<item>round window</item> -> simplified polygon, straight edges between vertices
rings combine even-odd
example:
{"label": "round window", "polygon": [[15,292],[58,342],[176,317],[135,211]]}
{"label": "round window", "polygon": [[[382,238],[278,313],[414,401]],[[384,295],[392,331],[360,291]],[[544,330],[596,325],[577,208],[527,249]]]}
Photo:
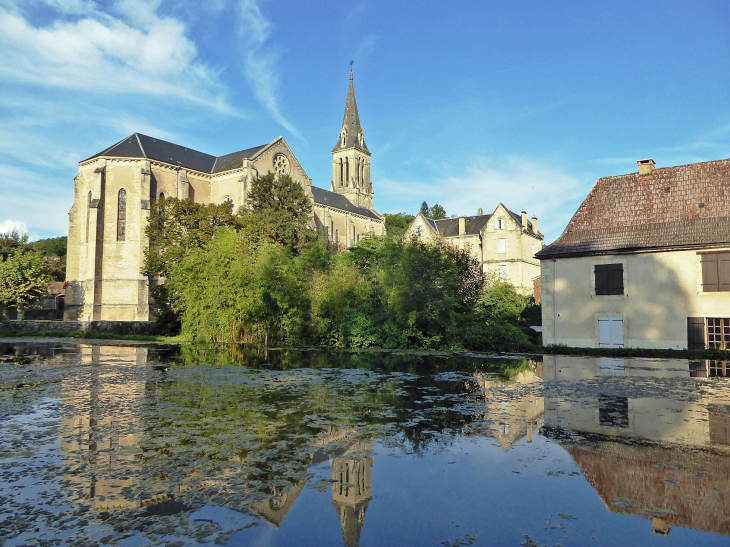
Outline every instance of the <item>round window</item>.
{"label": "round window", "polygon": [[290,167],[288,158],[284,154],[280,153],[275,155],[273,160],[274,172],[277,176],[288,175],[290,171]]}

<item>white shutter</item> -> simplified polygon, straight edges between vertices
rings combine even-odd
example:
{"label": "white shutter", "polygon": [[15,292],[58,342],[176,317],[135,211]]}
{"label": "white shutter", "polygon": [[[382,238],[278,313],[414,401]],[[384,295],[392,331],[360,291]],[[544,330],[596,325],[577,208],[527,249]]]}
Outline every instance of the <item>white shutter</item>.
{"label": "white shutter", "polygon": [[506,239],[504,238],[500,238],[496,241],[498,241],[498,254],[502,254],[506,253]]}
{"label": "white shutter", "polygon": [[599,347],[624,347],[623,340],[623,323],[622,318],[617,318],[603,317],[599,319]]}

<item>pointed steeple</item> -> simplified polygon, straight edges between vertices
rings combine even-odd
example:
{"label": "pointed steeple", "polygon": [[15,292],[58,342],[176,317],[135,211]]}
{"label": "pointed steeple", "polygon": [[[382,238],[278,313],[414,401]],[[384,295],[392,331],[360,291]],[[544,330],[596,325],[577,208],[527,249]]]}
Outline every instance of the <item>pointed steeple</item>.
{"label": "pointed steeple", "polygon": [[353,83],[353,73],[351,71],[346,105],[341,132],[337,143],[332,152],[346,149],[355,148],[370,154],[368,149],[365,143],[364,136],[360,123]]}

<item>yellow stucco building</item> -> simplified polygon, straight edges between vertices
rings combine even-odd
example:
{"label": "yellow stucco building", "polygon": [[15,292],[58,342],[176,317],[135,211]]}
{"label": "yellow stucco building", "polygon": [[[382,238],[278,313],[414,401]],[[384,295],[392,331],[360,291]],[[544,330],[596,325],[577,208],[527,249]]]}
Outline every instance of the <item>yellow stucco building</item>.
{"label": "yellow stucco building", "polygon": [[541,261],[543,340],[545,344],[563,344],[576,347],[625,347],[697,349],[709,346],[730,349],[730,159],[656,169],[653,159],[639,160],[638,172],[599,179],[560,237],[537,254]]}
{"label": "yellow stucco building", "polygon": [[409,226],[405,234],[406,238],[415,237],[422,241],[430,241],[441,240],[466,251],[481,263],[484,272],[493,271],[498,278],[512,283],[522,294],[533,294],[533,279],[540,276],[540,264],[535,255],[542,247],[543,236],[538,230],[538,220],[535,216],[530,221],[525,211],[519,215],[509,210],[501,202],[491,214],[436,220],[428,218],[419,213]]}
{"label": "yellow stucco building", "polygon": [[313,225],[326,230],[332,242],[345,249],[367,234],[385,234],[384,220],[373,208],[373,187],[370,177],[370,155],[359,119],[351,72],[343,125],[332,153],[333,175],[329,191],[314,185],[282,136],[269,143],[222,156],[215,156],[155,138],[136,133],[80,163],[74,186],[74,203],[69,215],[66,304],[64,318],[68,320],[150,321],[148,279],[141,274],[145,250],[150,247],[145,232],[152,202],[161,197],[193,200],[196,204],[226,203],[234,212],[245,206],[249,187],[256,178],[269,172],[291,176],[313,200]]}

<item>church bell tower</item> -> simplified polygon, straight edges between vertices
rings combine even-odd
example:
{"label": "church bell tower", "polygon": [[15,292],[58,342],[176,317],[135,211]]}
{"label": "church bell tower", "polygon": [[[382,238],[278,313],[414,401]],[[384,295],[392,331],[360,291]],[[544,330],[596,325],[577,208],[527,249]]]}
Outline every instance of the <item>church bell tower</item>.
{"label": "church bell tower", "polygon": [[371,209],[373,208],[373,190],[370,178],[370,153],[365,143],[363,131],[360,124],[353,83],[353,75],[351,71],[346,105],[342,127],[337,144],[332,150],[333,158],[333,171],[331,187],[331,191],[346,196],[354,205]]}

